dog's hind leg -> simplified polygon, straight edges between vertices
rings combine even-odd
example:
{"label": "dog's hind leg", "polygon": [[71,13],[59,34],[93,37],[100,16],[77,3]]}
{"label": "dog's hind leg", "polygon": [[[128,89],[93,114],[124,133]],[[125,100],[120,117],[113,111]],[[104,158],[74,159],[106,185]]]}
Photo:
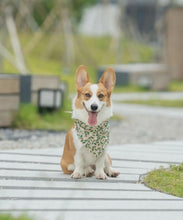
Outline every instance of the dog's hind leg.
{"label": "dog's hind leg", "polygon": [[74,171],[75,167],[74,164],[69,164],[67,168],[69,172],[70,171]]}

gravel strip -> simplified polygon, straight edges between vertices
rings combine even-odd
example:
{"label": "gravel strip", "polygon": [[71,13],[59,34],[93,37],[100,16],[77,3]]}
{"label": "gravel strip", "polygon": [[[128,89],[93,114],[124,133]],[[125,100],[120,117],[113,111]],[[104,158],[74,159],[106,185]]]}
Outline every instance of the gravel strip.
{"label": "gravel strip", "polygon": [[159,116],[137,115],[126,115],[123,121],[116,126],[111,129],[111,145],[119,144],[140,143],[147,143],[151,142],[162,141],[183,140],[183,125],[182,120],[178,119]]}
{"label": "gravel strip", "polygon": [[52,132],[46,131],[48,132],[42,131],[44,132],[38,131],[30,131],[31,135],[28,135],[29,131],[25,130],[15,130],[16,135],[16,139],[14,136],[9,136],[9,138],[7,138],[6,133],[10,133],[13,131],[9,129],[1,129],[0,132],[1,139],[0,144],[0,148],[1,150],[8,149],[18,149],[22,148],[26,149],[39,148],[48,148],[59,147],[64,145],[65,136],[66,132]]}

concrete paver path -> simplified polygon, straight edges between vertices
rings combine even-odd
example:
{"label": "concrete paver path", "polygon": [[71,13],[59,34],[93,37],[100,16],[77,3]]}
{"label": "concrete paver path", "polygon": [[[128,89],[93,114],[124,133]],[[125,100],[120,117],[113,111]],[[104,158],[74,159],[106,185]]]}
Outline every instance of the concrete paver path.
{"label": "concrete paver path", "polygon": [[179,100],[183,99],[183,92],[141,92],[137,92],[135,93],[113,93],[112,96],[114,101],[118,101],[135,100],[151,100],[155,99],[162,100]]}
{"label": "concrete paver path", "polygon": [[164,107],[154,106],[143,105],[137,104],[131,104],[121,103],[119,104],[115,103],[114,108],[115,113],[120,114],[125,116],[128,115],[133,115],[137,114],[140,115],[157,116],[161,116],[171,118],[178,118],[182,119],[183,117],[183,108]]}
{"label": "concrete paver path", "polygon": [[80,180],[72,180],[69,175],[64,175],[61,170],[59,164],[63,148],[42,149],[32,150],[12,150],[0,151],[0,212],[18,214],[25,213],[38,219],[52,220],[65,219],[121,219],[128,220],[149,219],[174,220],[183,218],[183,199],[151,190],[138,182],[140,175],[144,174],[153,169],[162,166],[167,167],[173,163],[177,164],[183,162],[183,141],[177,141],[175,142],[159,142],[147,144],[138,144],[109,146],[109,152],[112,157],[114,167],[119,170],[121,174],[118,178],[110,178],[104,181],[96,180],[94,177],[90,178],[83,178]]}

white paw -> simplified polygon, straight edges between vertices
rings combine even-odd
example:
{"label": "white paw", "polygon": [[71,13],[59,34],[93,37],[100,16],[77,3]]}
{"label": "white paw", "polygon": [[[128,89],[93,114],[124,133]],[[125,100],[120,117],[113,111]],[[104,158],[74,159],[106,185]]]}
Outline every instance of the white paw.
{"label": "white paw", "polygon": [[75,167],[74,164],[69,164],[67,168],[69,171],[74,171]]}
{"label": "white paw", "polygon": [[86,177],[90,177],[93,176],[94,172],[94,171],[89,165],[85,170],[85,175]]}
{"label": "white paw", "polygon": [[121,173],[117,171],[111,167],[108,168],[110,169],[105,169],[105,173],[110,177],[116,177]]}
{"label": "white paw", "polygon": [[78,179],[82,178],[82,173],[78,172],[79,171],[75,171],[71,174],[71,178]]}
{"label": "white paw", "polygon": [[95,175],[96,179],[107,179],[107,175],[102,171],[102,172],[97,173],[99,172],[96,172]]}

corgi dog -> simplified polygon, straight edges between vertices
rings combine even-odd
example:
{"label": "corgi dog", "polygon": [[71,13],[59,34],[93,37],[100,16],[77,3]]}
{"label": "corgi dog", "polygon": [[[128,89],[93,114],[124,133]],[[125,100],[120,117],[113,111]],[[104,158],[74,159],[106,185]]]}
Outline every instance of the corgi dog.
{"label": "corgi dog", "polygon": [[112,168],[112,164],[111,159],[109,155],[106,151],[106,147],[109,142],[109,118],[113,115],[112,111],[111,100],[111,94],[114,87],[116,78],[114,70],[112,68],[108,68],[103,74],[98,84],[92,84],[89,77],[88,73],[85,67],[82,65],[76,70],[76,77],[75,81],[77,90],[77,94],[73,101],[73,107],[72,118],[75,119],[75,123],[66,135],[64,149],[60,164],[62,169],[65,174],[71,174],[71,177],[77,179],[81,178],[84,176],[88,177],[94,175],[98,179],[107,179],[107,176],[112,177],[116,177],[120,174],[116,170]]}

